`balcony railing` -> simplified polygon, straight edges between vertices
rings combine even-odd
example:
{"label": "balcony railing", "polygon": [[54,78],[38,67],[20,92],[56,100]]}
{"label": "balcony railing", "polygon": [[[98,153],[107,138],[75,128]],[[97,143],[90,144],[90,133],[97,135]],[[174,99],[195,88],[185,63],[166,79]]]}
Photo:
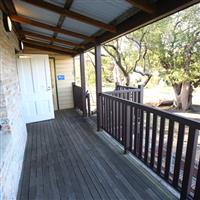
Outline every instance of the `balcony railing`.
{"label": "balcony railing", "polygon": [[200,166],[199,161],[200,153],[198,141],[200,129],[200,123],[196,121],[190,120],[168,112],[146,106],[130,100],[128,97],[128,93],[122,93],[128,98],[120,98],[121,91],[115,93],[104,93],[100,94],[101,111],[100,124],[101,128],[107,132],[120,143],[124,146],[124,152],[128,151],[132,153],[151,169],[175,188],[181,192],[181,199],[186,199],[189,197],[195,199],[195,200],[200,199]]}
{"label": "balcony railing", "polygon": [[139,85],[136,89],[136,87],[132,87],[126,86],[116,85],[116,86],[115,90],[110,92],[106,92],[106,94],[110,94],[110,95],[118,97],[124,99],[139,103],[143,103],[143,86]]}
{"label": "balcony railing", "polygon": [[73,92],[74,106],[75,109],[78,109],[83,112],[83,115],[88,116],[90,116],[90,94],[86,91],[83,90],[82,87],[75,85],[75,83],[72,83]]}

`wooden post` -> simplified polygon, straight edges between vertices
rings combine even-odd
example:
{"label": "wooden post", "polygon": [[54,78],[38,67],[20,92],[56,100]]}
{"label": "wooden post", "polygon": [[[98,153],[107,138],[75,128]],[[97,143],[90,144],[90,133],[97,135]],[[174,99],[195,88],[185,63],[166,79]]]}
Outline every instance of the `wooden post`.
{"label": "wooden post", "polygon": [[86,103],[86,93],[85,78],[85,68],[84,57],[84,53],[80,53],[80,66],[81,82],[81,87],[83,91],[82,98],[83,112],[83,116],[87,116]]}
{"label": "wooden post", "polygon": [[96,100],[97,116],[97,131],[101,130],[100,129],[100,128],[101,121],[100,123],[101,116],[100,118],[101,114],[101,106],[103,105],[100,105],[100,97],[99,95],[102,91],[102,81],[101,64],[101,47],[100,45],[96,45],[95,48],[95,69],[96,85]]}

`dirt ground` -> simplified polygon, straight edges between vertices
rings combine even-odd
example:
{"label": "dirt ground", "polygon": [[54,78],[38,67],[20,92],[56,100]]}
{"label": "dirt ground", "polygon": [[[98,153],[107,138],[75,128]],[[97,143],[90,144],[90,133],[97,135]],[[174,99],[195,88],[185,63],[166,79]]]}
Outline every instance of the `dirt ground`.
{"label": "dirt ground", "polygon": [[[144,91],[144,103],[147,104],[164,100],[174,100],[175,98],[173,89],[170,87],[164,87],[156,86],[158,87],[150,88],[145,88]],[[172,112],[181,116],[195,120],[196,120],[200,121],[200,87],[193,92],[193,104],[191,109],[185,112],[174,109],[176,108],[170,107],[160,107],[160,109],[169,110],[167,111]]]}

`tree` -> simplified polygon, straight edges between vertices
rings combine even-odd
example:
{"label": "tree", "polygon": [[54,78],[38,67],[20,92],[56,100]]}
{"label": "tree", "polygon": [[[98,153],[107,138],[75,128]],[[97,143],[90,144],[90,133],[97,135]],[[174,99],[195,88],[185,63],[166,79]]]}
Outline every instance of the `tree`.
{"label": "tree", "polygon": [[126,85],[130,85],[130,75],[134,72],[141,74],[145,78],[144,85],[147,84],[151,77],[151,72],[155,71],[159,71],[159,74],[164,80],[166,82],[173,87],[175,94],[177,108],[184,110],[189,109],[192,103],[192,94],[194,89],[200,85],[200,9],[200,3],[188,9],[175,14],[164,19],[133,32],[125,36],[123,36],[115,40],[103,45],[104,50],[103,65],[103,76],[108,82],[112,82],[114,80],[113,75],[113,71],[116,65],[120,70],[120,75],[119,80],[123,78]]}
{"label": "tree", "polygon": [[147,58],[147,54],[148,50],[146,41],[145,37],[147,33],[148,29],[141,29],[141,30],[119,38],[113,41],[108,43],[103,46],[108,55],[111,56],[114,62],[119,68],[124,76],[126,85],[130,85],[130,74],[134,72],[146,77],[146,80],[144,84],[145,86],[151,78],[151,74],[146,72]]}
{"label": "tree", "polygon": [[192,92],[195,87],[199,86],[200,82],[200,22],[200,5],[196,5],[184,11],[180,12],[165,19],[153,25],[160,30],[154,38],[153,44],[155,48],[153,51],[157,54],[157,57],[160,63],[164,70],[164,77],[170,82],[173,87],[175,94],[176,100],[176,104],[177,108],[184,110],[189,109],[192,103]]}

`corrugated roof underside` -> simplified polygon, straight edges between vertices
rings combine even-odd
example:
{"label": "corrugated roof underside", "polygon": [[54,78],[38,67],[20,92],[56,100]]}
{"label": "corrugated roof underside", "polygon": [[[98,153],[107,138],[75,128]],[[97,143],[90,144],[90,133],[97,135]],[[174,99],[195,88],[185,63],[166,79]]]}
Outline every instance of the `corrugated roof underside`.
{"label": "corrugated roof underside", "polygon": [[21,26],[23,30],[32,32],[37,33],[44,35],[46,35],[50,37],[53,36],[53,31],[52,31],[45,29],[33,26],[26,24],[21,24]]}
{"label": "corrugated roof underside", "polygon": [[64,22],[62,28],[74,31],[75,32],[83,34],[90,36],[97,32],[99,29],[100,31],[100,29],[94,26],[84,23],[81,22],[68,17],[66,17]]}
{"label": "corrugated roof underside", "polygon": [[16,10],[18,14],[32,19],[35,20],[39,21],[43,23],[49,24],[55,26],[57,23],[60,15],[56,13],[46,10],[48,9],[43,9],[39,7],[31,5],[31,4],[24,2],[23,2],[19,0],[13,0]]}
{"label": "corrugated roof underside", "polygon": [[70,9],[71,10],[87,16],[92,18],[96,19],[105,23],[109,23],[111,22],[119,16],[121,15],[132,7],[133,6],[126,1],[124,0],[80,0],[74,0]]}
{"label": "corrugated roof underside", "polygon": [[57,36],[57,38],[61,39],[66,40],[77,43],[80,43],[84,41],[83,39],[77,38],[70,36],[59,33]]}
{"label": "corrugated roof underside", "polygon": [[[115,20],[121,16],[128,11],[133,13],[132,14],[138,10],[125,0],[73,0],[70,10],[89,17],[100,21],[104,23],[109,24],[113,22],[117,24]],[[57,26],[58,21],[60,16],[60,14],[47,10],[19,0],[13,0],[16,10],[18,15],[21,15],[34,20],[54,26]],[[64,22],[61,28],[74,32],[80,33],[89,36],[105,31],[98,27],[79,21],[73,19],[66,16]],[[37,33],[51,37],[53,36],[53,31],[26,24],[21,23],[22,29],[28,31]],[[82,39],[63,34],[58,33],[57,38],[77,43],[79,44],[85,41]],[[64,7],[66,0],[43,0],[49,3],[62,7]],[[65,45],[55,42],[54,41],[54,45],[71,48],[73,47]],[[37,41],[36,37],[34,41]],[[43,42],[43,40],[37,40]],[[124,18],[121,19],[124,20]]]}

